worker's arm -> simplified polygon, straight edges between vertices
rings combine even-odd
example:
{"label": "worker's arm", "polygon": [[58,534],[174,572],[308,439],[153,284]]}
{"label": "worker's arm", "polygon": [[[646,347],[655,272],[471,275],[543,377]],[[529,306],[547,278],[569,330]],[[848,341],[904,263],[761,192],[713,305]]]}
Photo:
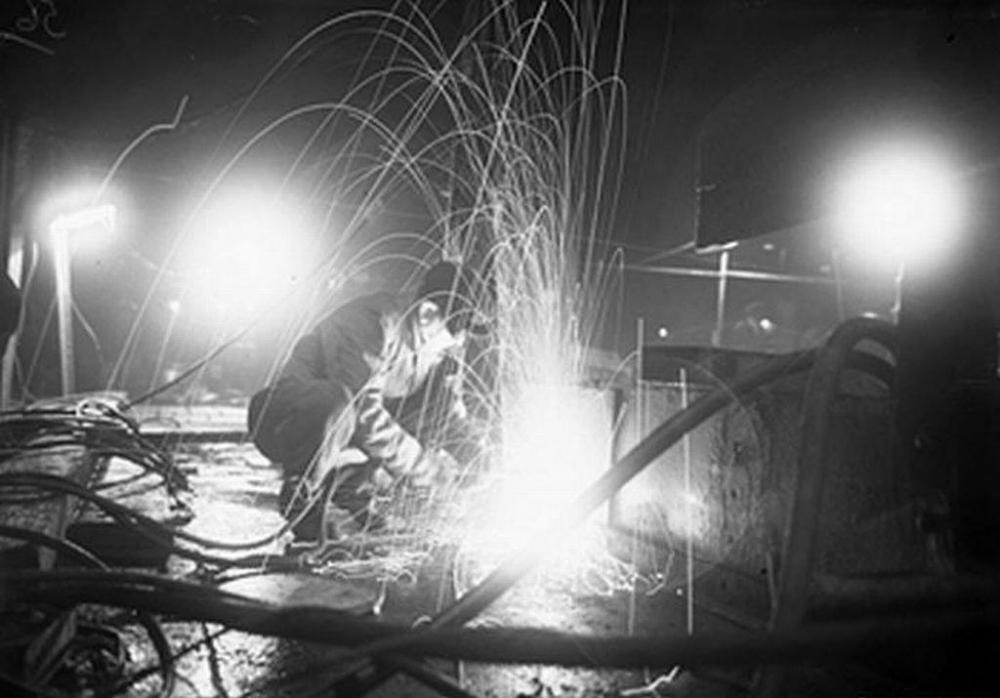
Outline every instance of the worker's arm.
{"label": "worker's arm", "polygon": [[380,392],[370,385],[372,375],[384,359],[386,332],[383,322],[391,307],[390,298],[377,296],[367,301],[348,305],[320,326],[320,335],[328,378],[339,381],[352,397],[356,417],[351,441],[369,456],[382,462],[384,468],[394,477],[409,474],[421,459],[423,450],[418,440],[401,426],[383,405]]}
{"label": "worker's arm", "polygon": [[446,357],[435,368],[418,391],[393,407],[393,412],[397,417],[397,421],[417,437],[426,448],[445,451],[464,467],[481,457],[483,445],[486,439],[486,431],[483,424],[469,414],[463,395],[463,367],[455,357]]}
{"label": "worker's arm", "polygon": [[373,390],[364,390],[358,397],[358,416],[356,425],[355,438],[360,448],[370,456],[381,461],[382,466],[394,479],[412,473],[424,454],[424,449],[416,438],[408,432],[396,421],[385,407],[378,392]]}

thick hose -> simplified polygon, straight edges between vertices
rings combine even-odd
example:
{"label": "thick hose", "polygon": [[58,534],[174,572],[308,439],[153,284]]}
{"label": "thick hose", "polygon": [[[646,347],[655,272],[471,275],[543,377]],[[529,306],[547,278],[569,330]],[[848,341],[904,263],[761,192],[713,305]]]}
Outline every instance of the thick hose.
{"label": "thick hose", "polygon": [[[569,527],[584,520],[591,512],[612,496],[647,466],[686,434],[732,402],[767,384],[809,368],[816,358],[816,349],[778,356],[734,379],[731,384],[702,397],[658,427],[580,495],[564,515],[542,536],[546,538],[563,536]],[[474,618],[509,589],[538,562],[540,553],[533,549],[525,549],[508,558],[479,584],[433,619],[430,628],[459,627]],[[856,353],[850,355],[852,367],[873,373],[881,380],[886,381],[891,370],[882,362],[866,354]],[[388,677],[387,672],[380,672],[367,681],[361,693],[369,691]]]}
{"label": "thick hose", "polygon": [[[876,340],[892,351],[895,347],[895,329],[890,323],[867,318],[854,318],[838,326],[819,353],[811,371],[804,396],[797,467],[794,472],[795,492],[785,529],[778,597],[770,621],[771,632],[787,632],[799,629],[805,617],[816,554],[816,547],[823,496],[825,472],[825,459],[828,452],[832,408],[838,392],[840,377],[854,348],[864,339]],[[780,668],[766,668],[755,678],[752,696],[777,696],[783,693],[787,672]]]}
{"label": "thick hose", "polygon": [[839,325],[820,352],[811,371],[804,396],[797,467],[794,472],[795,495],[786,525],[778,601],[772,615],[771,626],[774,631],[799,627],[804,617],[814,562],[825,475],[824,466],[828,451],[832,409],[838,390],[840,378],[850,354],[859,342],[866,339],[878,341],[891,349],[894,345],[894,328],[885,322],[867,318],[856,318]]}
{"label": "thick hose", "polygon": [[[108,573],[110,569],[105,563],[84,548],[70,541],[50,536],[40,531],[0,525],[0,537],[24,540],[36,546],[47,547],[74,559],[87,567]],[[163,684],[159,693],[160,698],[169,698],[175,692],[176,678],[171,648],[162,627],[148,611],[138,610],[136,618],[146,631],[153,645],[159,660],[159,672],[163,680]],[[0,593],[1,602],[5,599],[7,593]],[[4,592],[4,585],[0,582],[0,591]]]}
{"label": "thick hose", "polygon": [[[766,384],[809,367],[814,360],[816,351],[780,356],[746,373],[724,389],[708,394],[694,403],[687,409],[675,415],[655,430],[586,490],[552,528],[549,535],[563,535],[567,528],[580,521],[609,498],[674,443],[732,401]],[[462,625],[473,618],[504,593],[538,561],[539,554],[533,550],[525,550],[512,556],[477,586],[433,620],[430,633]],[[387,669],[406,670],[405,663],[393,663],[389,660]],[[383,670],[373,681],[378,684],[387,677]],[[540,660],[536,657],[524,660],[535,662]],[[258,626],[255,631],[265,630]]]}
{"label": "thick hose", "polygon": [[[570,527],[586,519],[589,514],[612,496],[661,454],[685,435],[732,401],[762,386],[809,367],[814,359],[814,350],[779,356],[735,379],[732,384],[702,397],[658,427],[591,485],[542,536],[547,539],[563,537]],[[508,590],[538,562],[541,554],[535,548],[525,548],[503,562],[479,584],[433,619],[429,627],[436,629],[461,626],[474,618]],[[391,670],[378,672],[357,688],[346,683],[337,684],[338,695],[346,690],[351,695],[364,695],[390,677]]]}
{"label": "thick hose", "polygon": [[[778,379],[806,368],[813,362],[814,351],[779,356],[737,378],[728,387],[709,393],[663,423],[585,490],[549,530],[540,536],[545,539],[562,538],[570,527],[584,520],[594,510],[610,498],[654,460],[685,435],[734,400]],[[478,585],[432,620],[431,626],[436,628],[462,625],[471,620],[503,594],[538,562],[541,554],[535,548],[527,548],[509,557]]]}

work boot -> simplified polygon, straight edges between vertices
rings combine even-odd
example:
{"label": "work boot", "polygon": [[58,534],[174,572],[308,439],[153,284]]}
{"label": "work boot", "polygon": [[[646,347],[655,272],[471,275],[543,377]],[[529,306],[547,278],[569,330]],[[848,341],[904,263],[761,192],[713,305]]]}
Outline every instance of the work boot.
{"label": "work boot", "polygon": [[[335,539],[359,533],[375,524],[370,512],[371,488],[366,486],[369,481],[371,468],[366,464],[345,467],[329,474],[338,479],[326,508],[327,518],[327,539]],[[290,521],[296,519],[309,503],[309,490],[301,481],[301,475],[285,476],[279,496],[279,503],[283,516]],[[323,502],[317,497],[309,507],[308,512],[292,529],[295,539],[300,541],[319,540],[324,510]]]}
{"label": "work boot", "polygon": [[[301,476],[295,475],[285,475],[278,498],[281,515],[290,522],[298,519],[309,502],[307,489],[301,481]],[[318,540],[322,515],[322,504],[317,500],[310,506],[308,511],[302,519],[291,528],[296,540]]]}

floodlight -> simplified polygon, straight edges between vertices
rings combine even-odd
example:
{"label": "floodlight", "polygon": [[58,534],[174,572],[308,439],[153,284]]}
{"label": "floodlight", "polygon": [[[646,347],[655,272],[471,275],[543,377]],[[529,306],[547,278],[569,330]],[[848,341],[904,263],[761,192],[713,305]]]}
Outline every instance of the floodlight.
{"label": "floodlight", "polygon": [[113,229],[117,212],[116,206],[109,204],[102,204],[60,214],[50,223],[50,230],[55,235],[63,235],[85,233],[105,232]]}
{"label": "floodlight", "polygon": [[874,262],[911,267],[926,265],[947,252],[953,238],[962,224],[965,211],[962,190],[955,166],[942,154],[932,149],[911,144],[893,144],[873,149],[849,162],[842,172],[833,199],[833,211],[839,236],[851,250]]}
{"label": "floodlight", "polygon": [[190,290],[197,296],[214,300],[227,317],[240,319],[280,297],[297,284],[310,267],[302,213],[262,187],[232,187],[221,192],[208,204],[198,221],[187,252],[187,268],[191,282]]}

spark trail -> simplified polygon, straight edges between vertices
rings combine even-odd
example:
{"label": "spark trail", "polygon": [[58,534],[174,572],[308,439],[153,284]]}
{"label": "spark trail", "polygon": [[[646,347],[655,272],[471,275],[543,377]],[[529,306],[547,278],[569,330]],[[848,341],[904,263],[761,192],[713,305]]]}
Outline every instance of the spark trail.
{"label": "spark trail", "polygon": [[[441,257],[463,262],[480,280],[477,302],[491,322],[490,336],[476,340],[463,371],[466,393],[479,429],[474,437],[481,456],[424,500],[398,497],[387,514],[413,534],[399,553],[410,559],[415,551],[467,539],[471,530],[496,530],[497,521],[544,519],[610,461],[609,444],[586,439],[605,408],[598,391],[589,391],[588,354],[608,319],[618,260],[606,254],[608,233],[613,229],[625,136],[623,84],[618,75],[625,7],[612,13],[601,2],[544,2],[527,15],[513,2],[483,3],[478,16],[467,15],[462,34],[451,46],[416,3],[397,2],[391,11],[359,11],[336,17],[308,31],[265,75],[232,120],[216,152],[237,144],[189,213],[165,261],[166,269],[198,242],[198,221],[231,180],[260,164],[259,154],[278,139],[286,146],[277,198],[290,198],[315,213],[308,219],[320,252],[295,289],[274,296],[248,324],[271,322],[281,345],[269,373],[273,375],[297,337],[336,303],[345,284],[366,274],[413,282],[421,267]],[[324,45],[364,40],[349,89],[285,108],[241,141],[236,137],[307,58],[322,60]],[[389,228],[387,212],[397,201],[407,204],[412,227]],[[508,534],[500,545],[516,545],[525,532]],[[213,361],[226,337],[205,351]],[[133,345],[143,318],[139,316],[129,340]],[[245,326],[233,329],[228,337],[244,337]],[[134,356],[134,346],[126,345],[121,356]],[[611,52],[598,50],[600,41],[611,43]],[[500,517],[485,521],[483,511]],[[600,65],[597,55],[613,56]]]}

